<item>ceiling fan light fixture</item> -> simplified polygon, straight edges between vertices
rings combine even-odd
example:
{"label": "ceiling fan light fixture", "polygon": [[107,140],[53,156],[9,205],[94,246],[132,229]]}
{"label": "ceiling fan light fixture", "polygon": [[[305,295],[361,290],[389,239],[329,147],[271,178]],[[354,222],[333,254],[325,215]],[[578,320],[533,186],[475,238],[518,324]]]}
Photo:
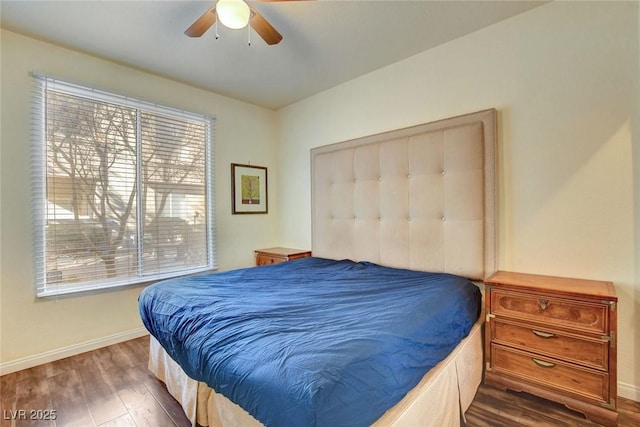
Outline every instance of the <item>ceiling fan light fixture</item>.
{"label": "ceiling fan light fixture", "polygon": [[251,12],[248,5],[242,0],[218,0],[216,7],[216,11],[218,18],[222,24],[231,29],[240,29],[246,27],[248,24]]}

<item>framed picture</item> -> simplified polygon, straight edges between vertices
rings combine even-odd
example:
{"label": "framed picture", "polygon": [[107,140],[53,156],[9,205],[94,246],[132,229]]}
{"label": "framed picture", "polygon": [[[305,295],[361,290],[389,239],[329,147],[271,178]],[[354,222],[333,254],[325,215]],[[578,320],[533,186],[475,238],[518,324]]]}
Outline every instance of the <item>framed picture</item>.
{"label": "framed picture", "polygon": [[267,167],[231,163],[231,169],[232,191],[232,214],[264,214],[268,213],[268,192],[267,171]]}

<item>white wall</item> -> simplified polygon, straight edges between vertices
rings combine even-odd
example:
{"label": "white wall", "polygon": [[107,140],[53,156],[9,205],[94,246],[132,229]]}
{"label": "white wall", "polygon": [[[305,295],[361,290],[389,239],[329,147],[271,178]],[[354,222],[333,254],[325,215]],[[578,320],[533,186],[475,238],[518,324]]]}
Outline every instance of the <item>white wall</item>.
{"label": "white wall", "polygon": [[235,162],[268,166],[270,198],[276,201],[278,184],[275,131],[275,115],[273,111],[257,107],[87,55],[69,50],[3,30],[1,34],[1,134],[0,203],[2,207],[1,224],[0,292],[1,328],[0,366],[5,371],[42,361],[41,355],[53,357],[120,338],[140,331],[142,326],[137,309],[137,298],[142,288],[137,286],[116,290],[69,296],[57,299],[37,299],[34,295],[32,274],[30,200],[30,131],[32,80],[29,73],[35,71],[167,105],[216,116],[217,124],[215,147],[216,210],[219,266],[221,270],[252,265],[253,249],[277,245],[278,206],[271,202],[269,215],[231,215],[230,163]]}
{"label": "white wall", "polygon": [[618,356],[620,395],[640,399],[640,297],[640,262],[636,251],[640,244],[637,224],[640,208],[633,198],[639,196],[640,155],[632,147],[640,138],[638,130],[639,29],[638,2],[554,2],[369,74],[278,111],[281,245],[310,248],[310,148],[493,107],[499,110],[500,209],[499,268],[517,271],[614,281],[619,298],[619,341]]}
{"label": "white wall", "polygon": [[[632,118],[632,151],[633,173],[634,177],[633,182],[634,206],[634,246],[635,254],[634,258],[635,278],[635,290],[631,301],[628,305],[633,305],[633,313],[630,317],[628,323],[636,337],[634,341],[633,347],[629,350],[636,363],[633,379],[636,387],[636,400],[640,402],[640,393],[637,391],[640,386],[640,368],[638,360],[640,355],[640,339],[638,330],[640,326],[640,80],[636,78],[634,95],[635,99],[635,109]],[[640,53],[636,58],[636,73],[640,73]],[[637,19],[640,23],[640,7],[637,8]],[[636,41],[640,43],[640,29],[636,35]]]}

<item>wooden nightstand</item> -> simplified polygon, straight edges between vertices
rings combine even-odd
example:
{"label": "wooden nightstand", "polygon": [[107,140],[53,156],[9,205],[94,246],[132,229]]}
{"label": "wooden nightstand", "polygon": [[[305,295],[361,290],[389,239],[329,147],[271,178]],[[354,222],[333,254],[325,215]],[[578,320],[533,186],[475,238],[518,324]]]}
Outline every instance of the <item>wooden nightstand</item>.
{"label": "wooden nightstand", "polygon": [[259,266],[284,262],[300,258],[311,257],[311,251],[279,247],[255,250],[256,265]]}
{"label": "wooden nightstand", "polygon": [[609,282],[564,278],[499,271],[486,280],[485,360],[486,364],[485,383],[507,389],[527,392],[562,404],[585,415],[592,421],[608,426],[617,426],[616,400],[617,396],[617,374],[616,359],[617,337],[617,299],[613,284]]}

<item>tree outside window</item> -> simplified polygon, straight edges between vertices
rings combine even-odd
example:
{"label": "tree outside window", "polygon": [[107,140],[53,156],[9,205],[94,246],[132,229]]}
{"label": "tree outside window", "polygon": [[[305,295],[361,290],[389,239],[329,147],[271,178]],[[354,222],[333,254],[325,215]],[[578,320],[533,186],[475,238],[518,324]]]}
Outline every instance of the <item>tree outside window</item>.
{"label": "tree outside window", "polygon": [[100,100],[62,91],[47,89],[45,95],[46,202],[44,227],[45,287],[116,281],[134,282],[153,275],[210,267],[210,230],[207,194],[207,144],[209,128],[205,122]]}

